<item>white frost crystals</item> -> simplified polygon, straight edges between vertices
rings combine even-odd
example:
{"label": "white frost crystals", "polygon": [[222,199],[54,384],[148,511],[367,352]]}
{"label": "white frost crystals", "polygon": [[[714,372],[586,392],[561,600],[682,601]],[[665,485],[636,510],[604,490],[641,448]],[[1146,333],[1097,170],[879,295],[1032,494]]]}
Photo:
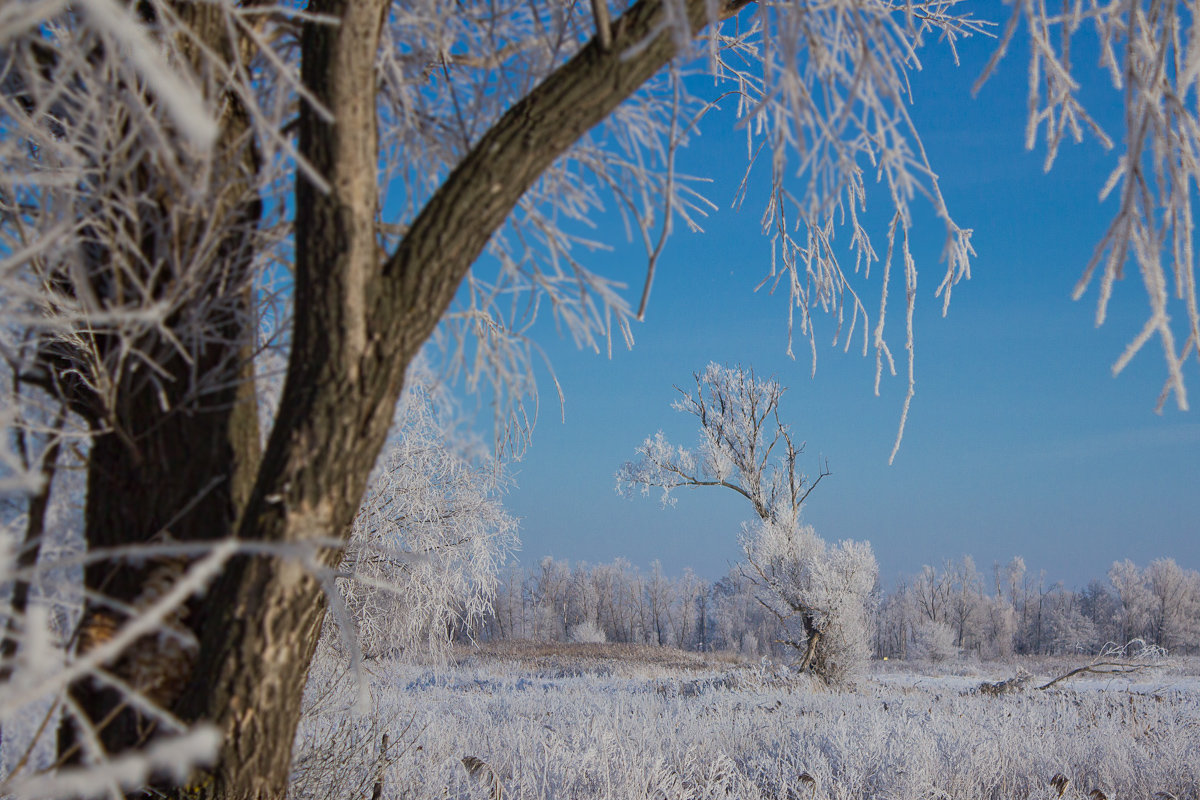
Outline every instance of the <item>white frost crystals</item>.
{"label": "white frost crystals", "polygon": [[444,653],[455,630],[473,625],[490,612],[500,567],[517,544],[517,520],[506,512],[501,501],[508,480],[492,454],[481,448],[470,449],[470,443],[453,430],[453,406],[432,375],[419,366],[410,372],[394,425],[393,437],[384,450],[358,516],[344,562],[343,594],[357,624],[364,656],[418,652]]}

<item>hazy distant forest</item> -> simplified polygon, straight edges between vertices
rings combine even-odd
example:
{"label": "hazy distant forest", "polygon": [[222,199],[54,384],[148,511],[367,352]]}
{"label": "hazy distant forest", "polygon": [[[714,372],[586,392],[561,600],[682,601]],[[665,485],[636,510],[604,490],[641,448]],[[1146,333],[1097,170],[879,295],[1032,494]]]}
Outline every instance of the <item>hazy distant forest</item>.
{"label": "hazy distant forest", "polygon": [[[969,556],[934,567],[928,566],[887,592],[877,587],[872,599],[871,638],[874,657],[942,661],[958,657],[982,661],[1001,660],[1014,655],[1055,655],[1094,656],[1108,643],[1124,643],[1138,638],[1179,655],[1200,655],[1200,572],[1181,568],[1171,559],[1159,559],[1142,569],[1127,560],[1114,563],[1107,576],[1093,579],[1081,590],[1050,582],[1044,570],[1030,572],[1021,557],[981,572]],[[485,640],[526,639],[549,642],[614,642],[662,645],[697,651],[729,651],[750,657],[791,655],[778,620],[756,600],[755,586],[738,566],[717,582],[704,581],[689,571],[679,576],[666,576],[656,561],[647,573],[622,560],[596,566],[544,558],[538,565],[502,571],[493,608],[476,635]]]}

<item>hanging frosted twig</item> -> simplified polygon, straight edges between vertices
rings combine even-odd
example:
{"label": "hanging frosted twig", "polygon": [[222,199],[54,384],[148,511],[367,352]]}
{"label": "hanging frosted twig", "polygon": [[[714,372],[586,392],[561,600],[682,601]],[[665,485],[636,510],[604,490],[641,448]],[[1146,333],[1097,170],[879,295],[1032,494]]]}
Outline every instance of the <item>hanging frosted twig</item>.
{"label": "hanging frosted twig", "polygon": [[1059,14],[1048,10],[1046,3],[1018,0],[1001,39],[1001,44],[976,85],[977,92],[994,70],[1024,21],[1031,46],[1026,147],[1034,148],[1038,131],[1044,129],[1045,167],[1049,171],[1065,138],[1078,142],[1089,132],[1106,150],[1114,148],[1114,140],[1085,109],[1078,95],[1086,82],[1071,59],[1072,42],[1087,31],[1093,32],[1100,48],[1100,66],[1107,74],[1123,105],[1123,151],[1099,194],[1101,200],[1115,194],[1117,205],[1113,219],[1072,291],[1076,300],[1096,286],[1096,325],[1104,324],[1117,282],[1131,265],[1138,269],[1150,308],[1146,322],[1111,366],[1117,375],[1155,338],[1161,343],[1167,376],[1155,410],[1161,411],[1172,395],[1181,411],[1189,407],[1183,367],[1194,356],[1200,362],[1200,304],[1197,300],[1192,189],[1200,178],[1200,117],[1194,100],[1200,78],[1200,54],[1194,22],[1195,8],[1175,0],[1070,0]]}

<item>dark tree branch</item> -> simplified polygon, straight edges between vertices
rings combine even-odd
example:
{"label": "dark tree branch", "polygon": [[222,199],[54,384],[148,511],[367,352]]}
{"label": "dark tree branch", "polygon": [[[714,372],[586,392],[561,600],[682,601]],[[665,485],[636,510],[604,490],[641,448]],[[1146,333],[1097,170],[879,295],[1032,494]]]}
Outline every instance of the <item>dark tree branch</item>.
{"label": "dark tree branch", "polygon": [[[798,510],[806,500],[809,495],[817,486],[823,478],[832,475],[827,458],[824,464],[821,468],[817,477],[794,503],[794,508]],[[803,487],[803,481],[799,485]]]}

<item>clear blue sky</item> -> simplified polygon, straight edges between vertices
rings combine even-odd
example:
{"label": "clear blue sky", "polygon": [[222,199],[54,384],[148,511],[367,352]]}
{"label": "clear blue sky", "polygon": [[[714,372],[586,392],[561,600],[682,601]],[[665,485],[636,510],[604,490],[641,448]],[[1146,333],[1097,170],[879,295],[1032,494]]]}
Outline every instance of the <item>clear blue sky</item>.
{"label": "clear blue sky", "polygon": [[[867,539],[873,544],[886,585],[929,564],[971,553],[982,570],[1020,554],[1031,569],[1073,587],[1104,574],[1112,561],[1129,557],[1140,564],[1169,555],[1188,568],[1200,567],[1200,416],[1168,406],[1161,418],[1153,410],[1165,374],[1159,345],[1153,343],[1115,380],[1109,368],[1143,322],[1148,306],[1136,273],[1120,284],[1105,327],[1094,329],[1095,292],[1073,303],[1070,292],[1113,212],[1096,198],[1115,157],[1091,141],[1065,148],[1050,175],[1042,173],[1043,152],[1024,150],[1026,52],[1018,46],[976,100],[969,92],[993,45],[978,39],[961,49],[964,65],[956,69],[943,47],[924,50],[925,69],[914,77],[915,116],[955,219],[976,232],[973,279],[958,286],[947,319],[933,294],[942,274],[942,226],[929,212],[918,217],[914,245],[920,277],[916,327],[916,394],[902,447],[893,466],[887,465],[905,390],[904,378],[886,380],[879,398],[872,394],[874,359],[828,347],[820,348],[815,379],[806,347],[797,347],[797,361],[786,358],[786,298],[752,291],[769,266],[770,244],[759,232],[760,194],[738,212],[730,207],[746,148],[725,117],[714,117],[683,157],[682,171],[715,177],[708,195],[719,206],[701,234],[677,233],[666,247],[646,321],[635,326],[636,347],[606,356],[583,352],[549,334],[541,338],[567,397],[563,424],[544,380],[542,415],[507,504],[522,519],[523,563],[546,555],[595,563],[625,557],[644,568],[657,557],[671,574],[690,566],[704,577],[717,578],[738,558],[737,533],[751,512],[743,497],[713,489],[680,492],[676,507],[662,510],[656,498],[628,500],[615,494],[613,473],[645,437],[662,428],[678,444],[696,440],[692,419],[670,410],[674,389],[710,360],[754,366],[789,387],[782,408],[796,435],[807,441],[810,473],[818,455],[828,458],[832,473],[810,497],[804,516],[826,539]],[[634,304],[645,259],[616,240],[617,249],[591,258],[595,270],[629,280]],[[903,354],[902,283],[894,284],[890,339],[894,353]],[[1109,134],[1120,138],[1115,95],[1098,82]],[[879,291],[877,269],[858,289],[873,314]],[[1188,375],[1193,396],[1200,397],[1200,373],[1193,358]],[[832,320],[817,318],[825,342],[832,336]],[[882,195],[868,199],[869,210],[887,205]]]}

